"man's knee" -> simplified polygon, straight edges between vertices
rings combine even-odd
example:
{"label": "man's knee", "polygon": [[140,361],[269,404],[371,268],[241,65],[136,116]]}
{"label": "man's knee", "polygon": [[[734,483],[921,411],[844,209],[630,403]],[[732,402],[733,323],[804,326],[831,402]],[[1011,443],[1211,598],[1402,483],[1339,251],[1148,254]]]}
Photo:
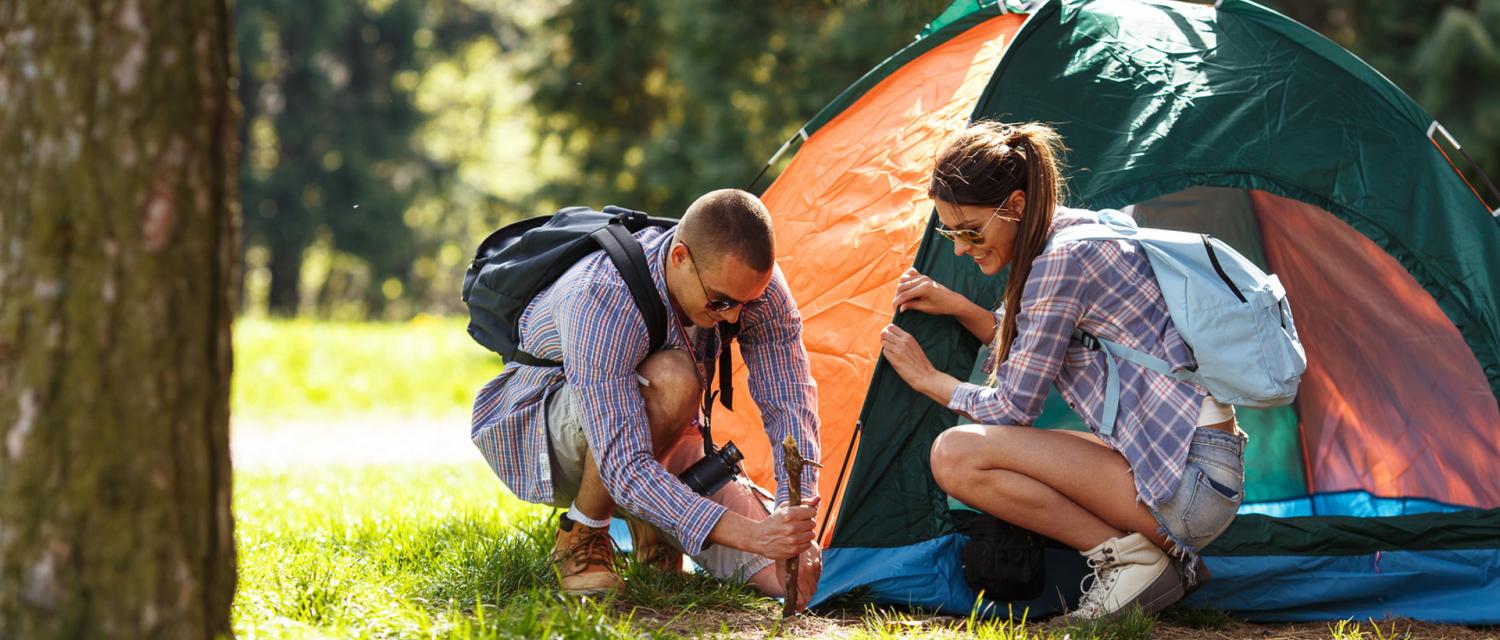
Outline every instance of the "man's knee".
{"label": "man's knee", "polygon": [[654,439],[674,436],[696,416],[701,396],[701,392],[696,365],[687,351],[676,349],[670,349],[651,354],[637,369],[638,374],[648,382],[641,389]]}

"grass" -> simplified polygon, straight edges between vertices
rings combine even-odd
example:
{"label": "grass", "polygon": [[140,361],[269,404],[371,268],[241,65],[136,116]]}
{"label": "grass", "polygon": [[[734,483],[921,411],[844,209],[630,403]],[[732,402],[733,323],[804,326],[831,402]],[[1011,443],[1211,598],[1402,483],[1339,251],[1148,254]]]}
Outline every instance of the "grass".
{"label": "grass", "polygon": [[[357,637],[361,638],[676,637],[659,611],[694,612],[694,620],[726,613],[770,614],[777,604],[745,588],[698,575],[670,575],[632,563],[624,572],[632,587],[627,596],[601,601],[567,600],[557,596],[555,576],[548,558],[553,532],[552,510],[523,503],[507,494],[483,464],[364,466],[240,473],[236,479],[235,509],[241,580],[233,612],[236,634],[241,638]],[[650,613],[646,621],[637,621],[636,610]]]}
{"label": "grass", "polygon": [[293,419],[346,418],[351,415],[388,414],[429,417],[468,413],[477,389],[502,369],[500,358],[477,345],[466,333],[464,319],[421,316],[406,323],[351,323],[243,318],[234,323],[234,373],[231,406],[234,417],[259,422]]}
{"label": "grass", "polygon": [[552,510],[523,503],[506,493],[484,465],[477,464],[352,466],[240,472],[236,478],[235,509],[241,580],[233,612],[235,632],[240,638],[430,638],[434,639],[674,637],[716,635],[764,637],[826,635],[865,639],[966,637],[1013,640],[1052,640],[1094,638],[1141,640],[1150,636],[1154,618],[1136,615],[1103,625],[1041,625],[1006,619],[957,619],[866,608],[862,616],[819,620],[811,617],[784,629],[777,620],[779,604],[745,587],[694,574],[669,574],[629,562],[623,571],[631,588],[621,596],[593,601],[560,598],[548,556],[553,534]]}

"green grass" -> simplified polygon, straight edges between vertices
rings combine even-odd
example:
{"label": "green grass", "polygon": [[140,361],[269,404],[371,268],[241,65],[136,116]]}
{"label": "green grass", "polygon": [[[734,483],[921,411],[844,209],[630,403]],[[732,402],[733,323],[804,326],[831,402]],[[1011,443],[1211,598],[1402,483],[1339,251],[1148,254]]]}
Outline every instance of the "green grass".
{"label": "green grass", "polygon": [[499,357],[478,346],[466,333],[464,319],[421,316],[406,323],[347,323],[299,320],[238,319],[234,327],[235,365],[231,406],[234,417],[260,421],[296,418],[327,418],[380,413],[430,417],[468,413],[477,390],[503,368]]}
{"label": "green grass", "polygon": [[1389,622],[1387,627],[1383,629],[1375,620],[1366,620],[1371,628],[1368,632],[1363,629],[1361,624],[1351,619],[1345,619],[1329,625],[1329,632],[1332,640],[1406,640],[1412,637],[1410,631],[1398,631],[1396,621]]}
{"label": "green grass", "polygon": [[[777,604],[745,588],[697,575],[670,575],[632,564],[624,572],[632,587],[627,596],[598,602],[567,600],[557,596],[555,575],[548,560],[554,525],[551,510],[523,503],[508,495],[483,464],[346,467],[238,474],[235,505],[240,572],[233,619],[237,636],[246,638],[357,637],[465,638],[673,636],[651,626],[661,624],[656,612],[771,612]],[[637,609],[650,612],[650,623],[636,622]]]}
{"label": "green grass", "polygon": [[967,618],[959,619],[894,613],[870,607],[864,617],[862,626],[849,638],[853,640],[882,640],[914,637],[927,639],[974,638],[981,640],[1149,640],[1155,625],[1155,618],[1135,610],[1105,621],[1075,622],[1071,623],[1056,619],[1042,623],[1029,622],[1020,612],[1011,612],[1013,617],[980,618],[976,613]]}
{"label": "green grass", "polygon": [[547,558],[553,538],[552,510],[523,503],[508,494],[483,464],[354,466],[241,472],[235,478],[235,507],[240,573],[233,616],[236,635],[242,638],[601,638],[724,635],[816,636],[832,629],[852,638],[935,638],[968,637],[1015,640],[1055,640],[1097,637],[1118,640],[1139,640],[1149,636],[1154,619],[1135,615],[1104,625],[1038,625],[1004,619],[954,619],[867,609],[861,619],[826,621],[810,629],[805,621],[782,630],[778,622],[779,604],[745,587],[694,574],[668,574],[629,562],[623,571],[630,588],[623,595],[598,601],[564,599],[557,594],[555,574]]}

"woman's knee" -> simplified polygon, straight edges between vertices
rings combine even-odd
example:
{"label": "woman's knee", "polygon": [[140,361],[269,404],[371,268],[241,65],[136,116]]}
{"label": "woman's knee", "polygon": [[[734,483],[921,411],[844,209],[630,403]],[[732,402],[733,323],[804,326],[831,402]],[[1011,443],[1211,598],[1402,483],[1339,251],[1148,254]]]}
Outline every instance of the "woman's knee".
{"label": "woman's knee", "polygon": [[961,486],[972,482],[977,474],[987,469],[1009,469],[1007,450],[1012,446],[1008,442],[1012,427],[992,427],[977,425],[961,425],[946,430],[934,440],[930,453],[930,462],[934,475],[940,486],[947,490],[949,486]]}
{"label": "woman's knee", "polygon": [[942,489],[952,493],[952,487],[961,486],[966,478],[978,467],[973,451],[976,440],[979,436],[965,425],[948,429],[942,433],[934,440],[930,450],[930,463],[934,478]]}

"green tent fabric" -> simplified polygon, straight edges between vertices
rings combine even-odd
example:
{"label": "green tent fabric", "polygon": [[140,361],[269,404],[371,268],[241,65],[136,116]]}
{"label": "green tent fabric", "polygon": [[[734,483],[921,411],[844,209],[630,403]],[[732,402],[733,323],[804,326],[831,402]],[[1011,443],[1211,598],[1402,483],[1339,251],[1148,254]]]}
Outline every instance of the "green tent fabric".
{"label": "green tent fabric", "polygon": [[[1311,359],[1319,355],[1315,379],[1294,407],[1239,412],[1240,425],[1252,435],[1247,461],[1247,500],[1240,520],[1206,552],[1216,578],[1194,602],[1268,619],[1304,619],[1384,612],[1436,620],[1498,623],[1500,614],[1472,610],[1500,587],[1500,484],[1492,470],[1500,448],[1500,222],[1431,138],[1436,122],[1385,78],[1323,37],[1252,1],[1226,0],[1215,6],[1156,0],[1069,0],[1021,5],[958,0],[911,45],[895,54],[824,109],[800,134],[813,135],[897,68],[946,40],[1007,11],[1031,11],[990,76],[970,119],[1047,122],[1061,133],[1068,147],[1068,206],[1129,209],[1144,224],[1212,233],[1284,278]],[[957,422],[957,415],[917,394],[881,361],[865,391],[857,453],[842,490],[820,599],[862,584],[884,600],[966,611],[974,596],[952,580],[956,536],[948,498],[933,483],[927,455],[932,438]],[[985,306],[997,305],[1004,279],[985,277],[930,229],[922,235],[913,266]],[[917,337],[935,366],[963,379],[973,372],[980,345],[951,319],[907,312],[893,321]],[[1405,344],[1388,346],[1350,321],[1383,327],[1406,313],[1423,324]],[[1083,429],[1081,420],[1054,395],[1035,427]],[[1360,585],[1379,596],[1345,602],[1326,595],[1333,585]],[[1451,416],[1432,406],[1449,384],[1463,387]],[[934,578],[900,568],[873,570],[867,564],[900,556],[899,567],[935,567]],[[1435,345],[1430,359],[1465,361],[1451,367],[1424,367],[1421,339]],[[1408,361],[1380,359],[1389,346]],[[1464,379],[1423,379],[1433,370]]]}
{"label": "green tent fabric", "polygon": [[[1424,135],[1432,119],[1384,78],[1320,36],[1252,2],[1227,2],[1217,8],[1177,2],[1053,2],[1041,6],[1011,44],[975,113],[975,118],[1053,122],[1070,148],[1069,204],[1092,208],[1122,207],[1203,185],[1262,190],[1311,203],[1333,213],[1396,257],[1433,296],[1471,347],[1493,388],[1500,388],[1500,303],[1494,294],[1500,274],[1500,242],[1493,219]],[[865,440],[852,472],[834,544],[854,546],[905,544],[952,532],[950,523],[932,511],[947,502],[933,484],[923,451],[937,433],[957,422],[955,415],[916,395],[884,365],[877,367],[862,417]],[[947,320],[914,314],[897,318],[897,324],[918,336],[937,366],[958,376],[971,370],[979,344]],[[930,232],[923,239],[915,265],[977,301],[998,301],[1003,282],[981,277],[966,260],[954,257],[943,240]],[[1266,498],[1302,493],[1295,467],[1271,474],[1294,482],[1281,490],[1252,484]],[[1042,424],[1067,425],[1054,402]],[[1465,215],[1415,215],[1415,211],[1462,211]],[[1265,419],[1285,431],[1286,417]],[[1387,109],[1349,108],[1374,101]]]}

